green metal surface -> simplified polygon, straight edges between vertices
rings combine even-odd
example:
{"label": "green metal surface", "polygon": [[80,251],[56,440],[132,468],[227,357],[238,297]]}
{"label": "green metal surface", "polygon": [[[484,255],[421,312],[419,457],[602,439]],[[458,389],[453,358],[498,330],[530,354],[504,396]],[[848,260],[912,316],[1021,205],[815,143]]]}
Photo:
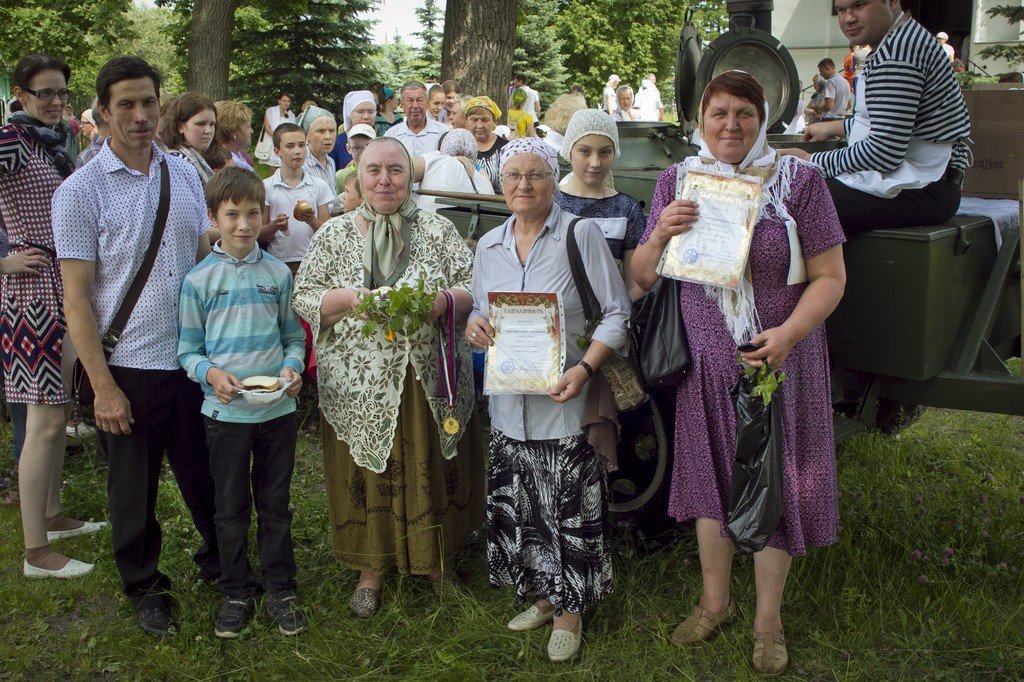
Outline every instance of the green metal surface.
{"label": "green metal surface", "polygon": [[876,230],[850,239],[844,249],[847,268],[847,284],[844,298],[827,323],[831,356],[838,366],[884,376],[921,381],[931,379],[953,365],[955,351],[963,347],[971,315],[978,307],[996,259],[994,228],[988,218],[955,217],[951,222],[938,226],[892,230]]}

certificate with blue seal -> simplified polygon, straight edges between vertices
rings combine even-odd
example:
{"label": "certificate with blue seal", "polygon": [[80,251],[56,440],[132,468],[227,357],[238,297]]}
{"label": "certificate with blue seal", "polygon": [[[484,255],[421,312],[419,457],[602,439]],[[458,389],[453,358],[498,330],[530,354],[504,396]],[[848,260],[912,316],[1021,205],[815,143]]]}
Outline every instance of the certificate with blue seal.
{"label": "certificate with blue seal", "polygon": [[678,175],[676,198],[696,201],[700,215],[691,230],[671,238],[658,265],[658,274],[675,279],[737,290],[746,269],[754,227],[759,214],[762,189],[760,180],[751,176],[724,175],[690,169]]}
{"label": "certificate with blue seal", "polygon": [[484,393],[488,395],[509,394],[525,394],[546,395],[556,386],[565,364],[566,342],[563,327],[564,310],[560,296],[556,293],[534,292],[488,292],[489,322],[494,330],[494,345],[487,350],[484,380]]}

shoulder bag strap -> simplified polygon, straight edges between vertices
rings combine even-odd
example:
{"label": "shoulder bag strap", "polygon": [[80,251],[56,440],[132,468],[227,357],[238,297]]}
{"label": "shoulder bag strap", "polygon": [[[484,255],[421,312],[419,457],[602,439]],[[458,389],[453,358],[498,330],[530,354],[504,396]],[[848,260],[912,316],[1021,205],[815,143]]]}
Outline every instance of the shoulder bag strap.
{"label": "shoulder bag strap", "polygon": [[112,355],[117,344],[120,340],[125,327],[147,281],[151,272],[165,229],[169,211],[170,195],[170,181],[167,160],[160,161],[160,195],[157,213],[149,245],[143,261],[135,275],[128,290],[107,330],[101,338],[103,349],[108,358]]}
{"label": "shoulder bag strap", "polygon": [[589,279],[586,273],[575,232],[576,224],[583,218],[577,217],[572,220],[568,227],[567,233],[567,249],[570,268],[574,283],[580,296],[588,326],[596,324],[601,309]]}

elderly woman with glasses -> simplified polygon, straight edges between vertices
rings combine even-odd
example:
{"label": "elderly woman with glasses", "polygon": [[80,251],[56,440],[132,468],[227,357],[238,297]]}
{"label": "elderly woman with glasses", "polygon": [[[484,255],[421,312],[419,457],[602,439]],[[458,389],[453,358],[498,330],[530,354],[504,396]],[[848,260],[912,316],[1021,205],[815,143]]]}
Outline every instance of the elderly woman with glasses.
{"label": "elderly woman with glasses", "polygon": [[[394,138],[378,138],[368,144],[357,167],[363,200],[357,209],[327,221],[314,236],[295,280],[294,307],[315,331],[325,471],[334,553],[341,565],[361,572],[349,606],[358,617],[371,617],[378,609],[383,578],[392,568],[403,574],[421,575],[439,584],[454,577],[454,558],[470,534],[482,526],[484,501],[483,465],[479,431],[473,412],[470,353],[460,331],[473,303],[470,294],[472,255],[449,220],[417,209],[412,196],[412,162],[403,144]],[[430,310],[430,323],[397,338],[380,327],[364,332],[364,322],[357,310],[363,296],[376,289],[415,286],[421,280],[440,288]],[[457,368],[451,382],[441,380],[450,364],[439,362],[442,338],[448,361]]]}
{"label": "elderly woman with glasses", "polygon": [[581,298],[570,273],[567,238],[574,216],[561,210],[553,199],[557,185],[558,160],[553,150],[537,138],[521,138],[508,143],[501,152],[501,180],[504,197],[513,214],[503,225],[487,233],[478,244],[474,268],[473,305],[466,337],[477,349],[492,347],[496,333],[488,321],[488,292],[559,293],[564,306],[563,333],[567,334],[567,360],[563,374],[549,395],[491,395],[490,400],[491,430],[487,505],[490,584],[495,587],[515,584],[517,601],[534,600],[531,606],[508,623],[509,630],[532,630],[555,620],[547,652],[553,662],[570,660],[580,648],[583,609],[611,593],[612,577],[605,469],[581,425],[589,401],[599,396],[600,375],[594,376],[606,357],[624,347],[630,300],[599,226],[591,220],[576,220],[574,230],[584,266],[603,314],[585,351],[581,350],[586,325]]}

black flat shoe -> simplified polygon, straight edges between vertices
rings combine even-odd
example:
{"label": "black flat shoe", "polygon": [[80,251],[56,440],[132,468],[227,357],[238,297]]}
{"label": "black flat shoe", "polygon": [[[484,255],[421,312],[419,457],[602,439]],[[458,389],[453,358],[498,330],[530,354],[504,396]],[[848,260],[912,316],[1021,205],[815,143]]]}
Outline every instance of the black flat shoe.
{"label": "black flat shoe", "polygon": [[170,633],[170,612],[168,608],[161,606],[153,607],[143,608],[137,609],[137,622],[140,628],[147,634],[157,637],[167,637]]}

